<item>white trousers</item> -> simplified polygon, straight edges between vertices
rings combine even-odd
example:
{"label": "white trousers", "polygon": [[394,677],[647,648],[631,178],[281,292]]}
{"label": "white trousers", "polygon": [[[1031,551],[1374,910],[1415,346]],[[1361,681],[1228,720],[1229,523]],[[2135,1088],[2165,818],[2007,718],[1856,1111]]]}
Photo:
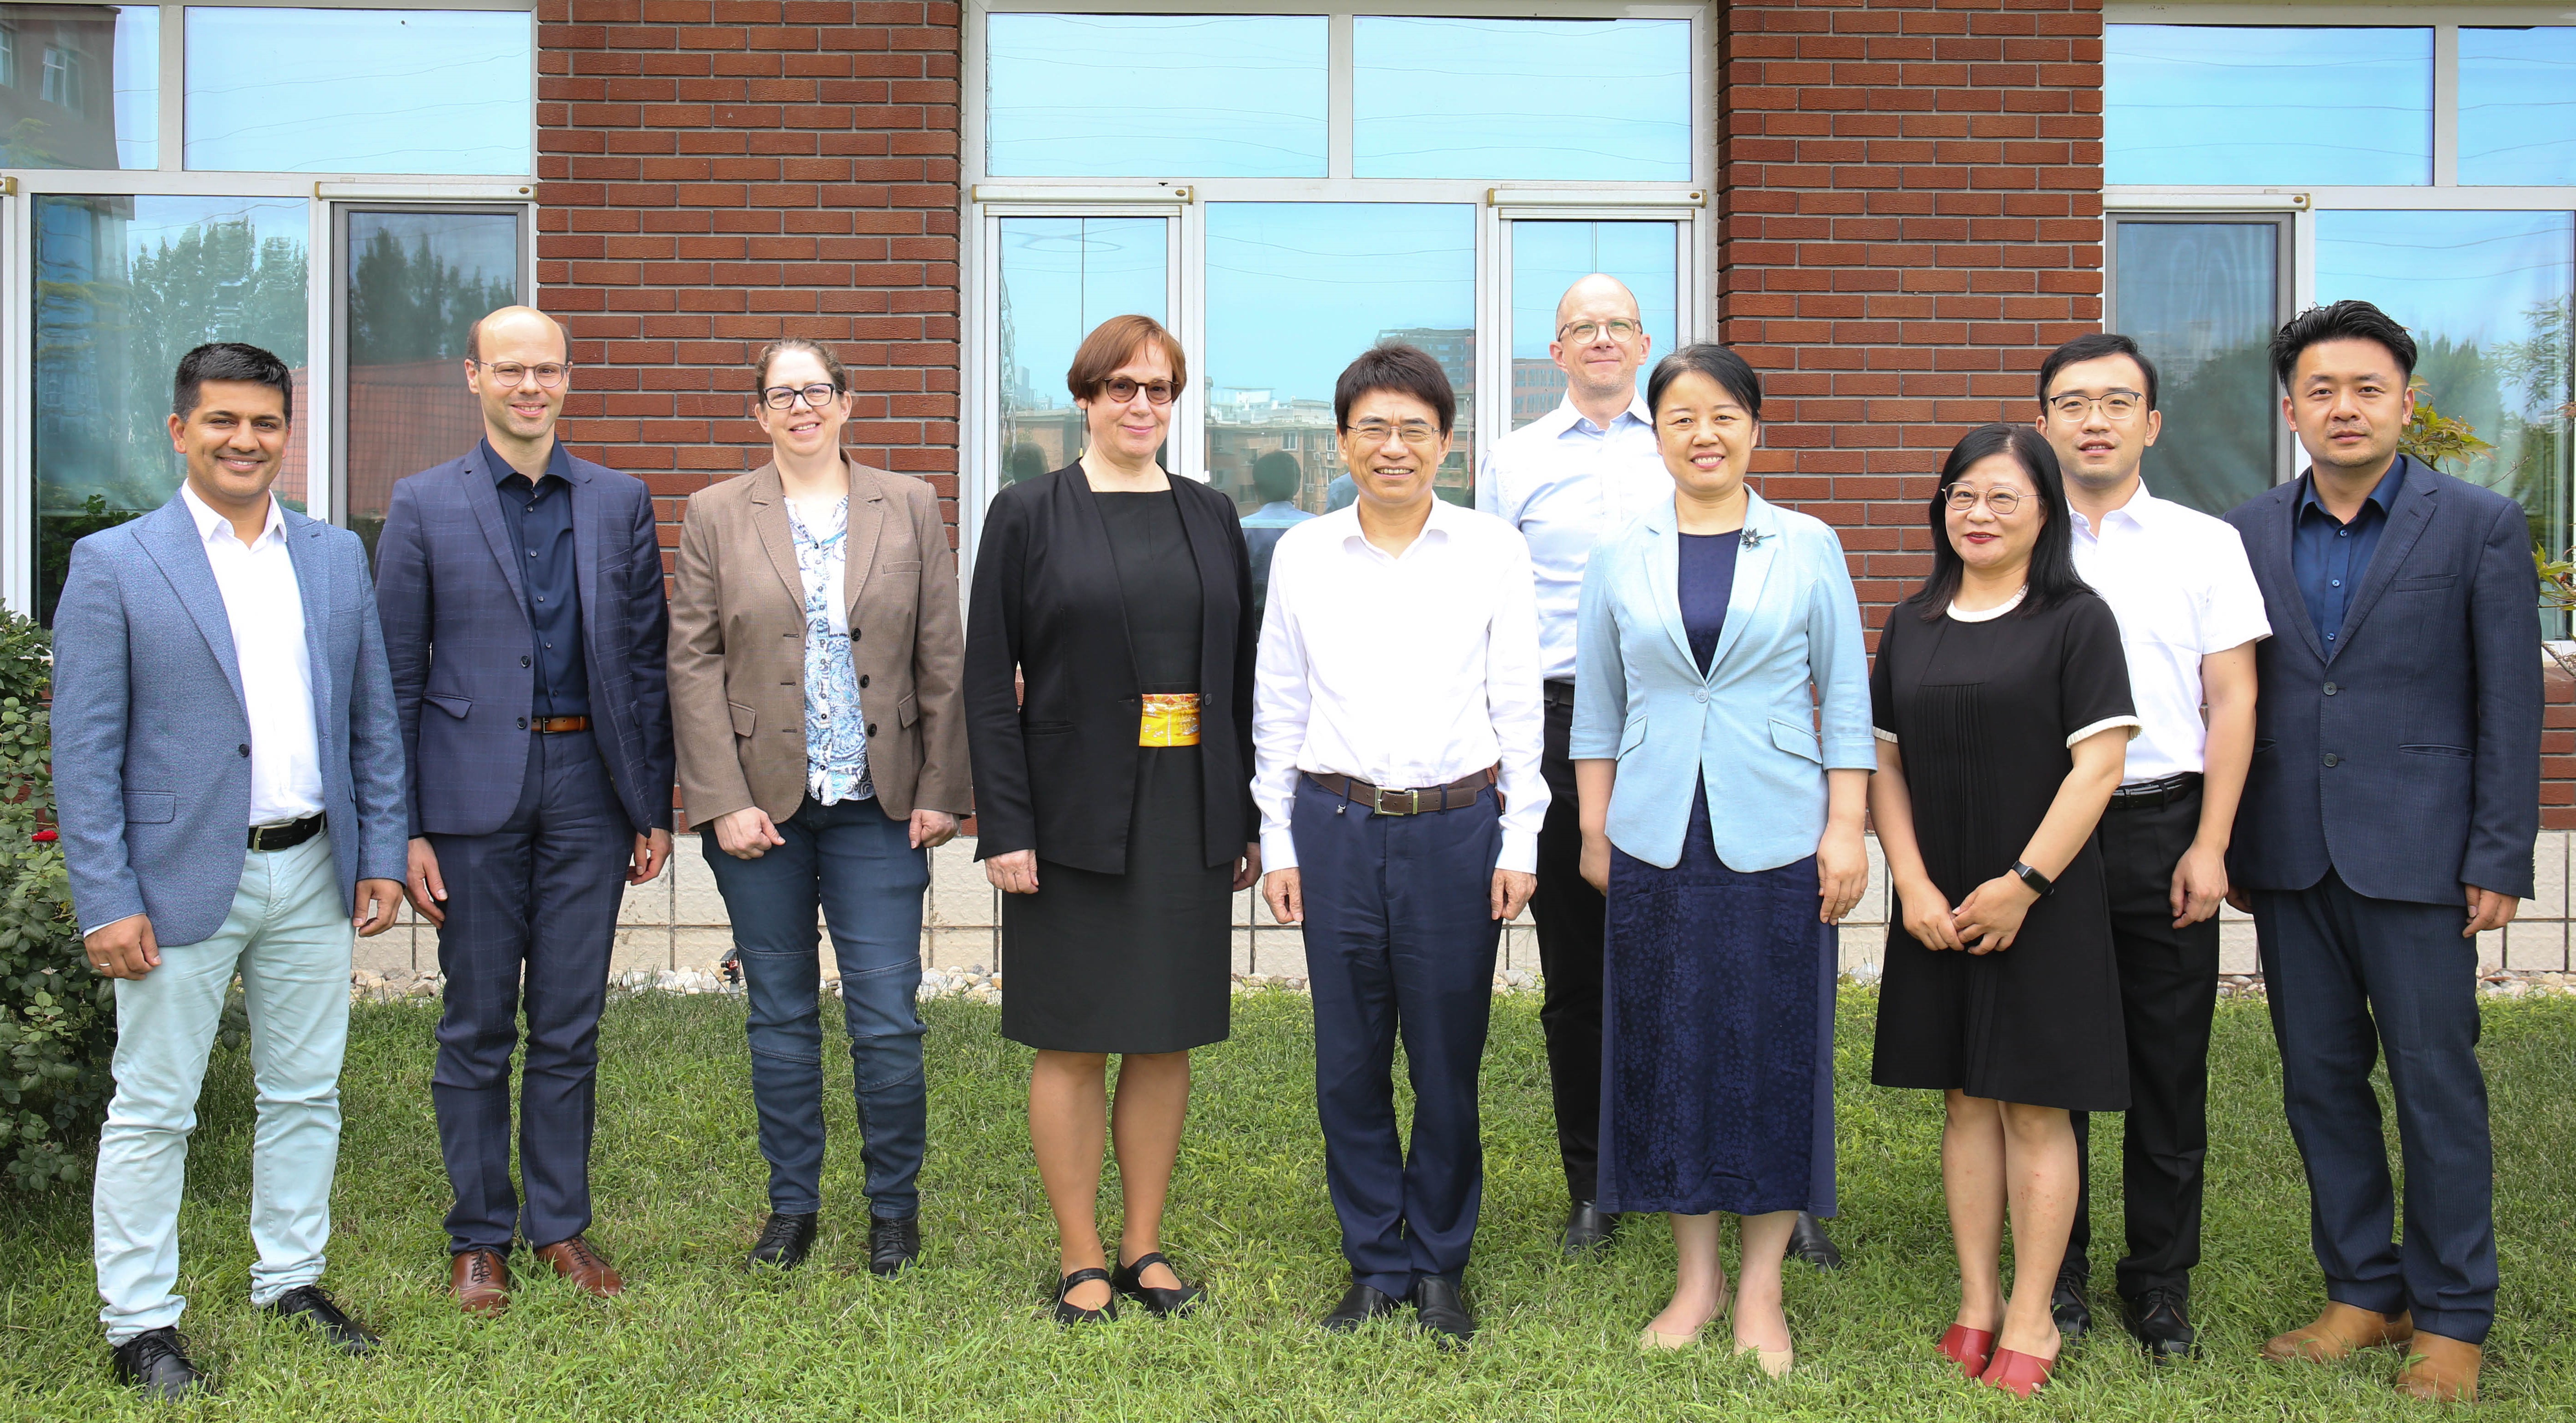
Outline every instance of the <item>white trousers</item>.
{"label": "white trousers", "polygon": [[161,964],[140,979],[116,981],[119,1037],[113,1061],[115,1092],[101,1137],[93,1197],[94,1255],[104,1325],[111,1346],[178,1321],[187,1302],[175,1292],[179,1268],[177,1236],[189,1137],[197,1125],[196,1103],[230,986],[237,973],[245,986],[257,1101],[250,1228],[258,1259],[251,1272],[251,1301],[259,1305],[322,1277],[341,1121],[338,1081],[346,1043],[354,934],[326,832],[284,851],[249,852],[230,914],[215,936],[195,944],[160,947]]}

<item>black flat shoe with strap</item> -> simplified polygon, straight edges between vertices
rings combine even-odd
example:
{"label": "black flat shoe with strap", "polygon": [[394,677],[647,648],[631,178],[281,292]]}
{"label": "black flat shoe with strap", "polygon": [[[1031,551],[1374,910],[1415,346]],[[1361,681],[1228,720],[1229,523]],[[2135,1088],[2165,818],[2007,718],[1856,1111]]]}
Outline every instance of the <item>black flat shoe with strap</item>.
{"label": "black flat shoe with strap", "polygon": [[[1114,1280],[1106,1269],[1091,1267],[1072,1272],[1061,1277],[1053,1305],[1055,1321],[1064,1326],[1115,1321],[1117,1314]],[[1066,1297],[1074,1287],[1092,1280],[1111,1282],[1113,1292],[1111,1300],[1100,1309],[1088,1309],[1070,1304]]]}
{"label": "black flat shoe with strap", "polygon": [[1139,1302],[1156,1317],[1171,1317],[1186,1314],[1198,1308],[1206,1299],[1206,1291],[1201,1287],[1183,1283],[1178,1289],[1143,1285],[1141,1278],[1144,1271],[1154,1265],[1160,1264],[1170,1268],[1168,1260],[1159,1252],[1151,1252],[1123,1265],[1110,1279],[1113,1290]]}

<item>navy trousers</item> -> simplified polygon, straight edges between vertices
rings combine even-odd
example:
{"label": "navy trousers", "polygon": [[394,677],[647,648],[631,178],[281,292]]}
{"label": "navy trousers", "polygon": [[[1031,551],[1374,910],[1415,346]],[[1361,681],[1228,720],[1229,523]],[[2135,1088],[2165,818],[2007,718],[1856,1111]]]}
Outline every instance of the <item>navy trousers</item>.
{"label": "navy trousers", "polygon": [[793,1214],[818,1211],[825,1142],[817,910],[832,936],[851,1057],[866,1190],[874,1216],[900,1219],[915,1214],[926,1135],[926,1086],[918,1009],[923,901],[929,875],[927,851],[910,847],[908,821],[891,819],[874,798],[824,806],[808,798],[777,830],[786,842],[753,859],[738,859],[721,851],[711,830],[702,834],[703,849],[728,909],[746,987],[751,1080],[772,1211]]}
{"label": "navy trousers", "polygon": [[[500,831],[486,835],[429,835],[448,893],[438,952],[446,982],[432,1087],[442,1151],[456,1201],[446,1220],[452,1251],[509,1249],[514,1230],[532,1246],[552,1244],[585,1232],[591,1221],[588,1164],[594,1123],[598,1023],[634,834],[590,731],[533,735],[520,800]],[[512,1189],[510,1067],[523,1004],[526,1024],[518,1129],[520,1175],[527,1191],[524,1210]]]}
{"label": "navy trousers", "polygon": [[[2411,1310],[2416,1329],[2481,1344],[2492,1322],[2499,1270],[2492,1221],[2492,1159],[2486,1089],[2475,1049],[2479,1034],[2476,955],[2461,906],[2365,899],[2330,871],[2320,884],[2298,892],[2255,892],[2253,907],[2271,1014],[2281,1050],[2286,1113],[2310,1183],[2313,1245],[2331,1300],[2388,1315]],[[2394,1202],[2371,1068],[2384,1050],[2398,1121],[2405,1180],[2404,1247],[2392,1243]]]}
{"label": "navy trousers", "polygon": [[[1304,937],[1315,1024],[1318,1108],[1325,1140],[1328,1187],[1353,1280],[1401,1299],[1421,1275],[1460,1276],[1467,1263],[1480,1209],[1482,1168],[1477,1079],[1488,1027],[1500,923],[1491,917],[1490,893],[1501,841],[1495,793],[1486,790],[1471,807],[1418,815],[1380,816],[1300,776],[1292,816],[1305,914]],[[1395,1120],[1391,1065],[1400,1034],[1415,1100],[1408,1152]]]}

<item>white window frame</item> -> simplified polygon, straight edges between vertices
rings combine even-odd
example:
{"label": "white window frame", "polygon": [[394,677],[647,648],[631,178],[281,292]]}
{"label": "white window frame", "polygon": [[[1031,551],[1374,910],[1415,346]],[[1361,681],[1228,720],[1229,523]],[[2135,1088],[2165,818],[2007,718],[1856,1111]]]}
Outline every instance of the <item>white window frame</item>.
{"label": "white window frame", "polygon": [[[2460,185],[2458,179],[2459,29],[2524,26],[2576,29],[2576,10],[2566,6],[2287,5],[2110,3],[2104,7],[2104,23],[2209,26],[2377,27],[2433,30],[2433,181],[2417,185],[2104,185],[2105,260],[2113,263],[2111,223],[2124,214],[2290,212],[2293,238],[2291,307],[2295,311],[2315,304],[2317,213],[2336,210],[2485,211],[2576,212],[2576,184],[2549,186]],[[2300,460],[2293,445],[2288,448],[2275,478],[2294,478]],[[2114,298],[2106,280],[2105,314]]]}
{"label": "white window frame", "polygon": [[[991,364],[998,348],[998,222],[1005,217],[1168,216],[1167,311],[1171,328],[1195,361],[1204,360],[1206,205],[1215,202],[1387,202],[1472,205],[1476,211],[1476,329],[1480,336],[1507,336],[1510,305],[1509,224],[1529,219],[1667,221],[1678,223],[1676,341],[1686,344],[1714,327],[1709,309],[1717,224],[1708,202],[1716,175],[1715,28],[1709,5],[1694,3],[1623,3],[1619,0],[1419,0],[1415,3],[1250,3],[1246,0],[966,0],[961,25],[961,319],[958,525],[962,556],[970,563],[984,508],[998,488],[1000,392]],[[996,178],[985,175],[986,20],[993,13],[1104,13],[1108,14],[1325,15],[1327,22],[1327,176],[1320,178],[1212,178],[1177,174],[1156,178]],[[1370,179],[1354,177],[1353,106],[1356,19],[1363,15],[1561,19],[1681,19],[1691,21],[1691,175],[1687,183]],[[1480,450],[1509,432],[1511,413],[1508,340],[1479,339],[1474,437]],[[1176,404],[1171,440],[1176,475],[1205,479],[1205,410],[1199,382],[1192,381]]]}
{"label": "white window frame", "polygon": [[[523,208],[521,288],[536,299],[535,174],[445,175],[191,171],[184,164],[186,8],[216,8],[534,12],[533,0],[197,0],[185,3],[160,4],[156,169],[0,169],[0,603],[33,616],[37,609],[33,450],[33,212],[35,198],[46,195],[225,196],[299,198],[308,202],[307,265],[307,398],[295,421],[305,446],[308,513],[338,523],[342,470],[337,458],[341,348],[335,232],[342,203],[375,208],[410,201],[428,208],[512,206]],[[531,32],[529,153],[537,152],[536,95],[542,46]],[[131,0],[51,0],[63,4],[127,3]]]}

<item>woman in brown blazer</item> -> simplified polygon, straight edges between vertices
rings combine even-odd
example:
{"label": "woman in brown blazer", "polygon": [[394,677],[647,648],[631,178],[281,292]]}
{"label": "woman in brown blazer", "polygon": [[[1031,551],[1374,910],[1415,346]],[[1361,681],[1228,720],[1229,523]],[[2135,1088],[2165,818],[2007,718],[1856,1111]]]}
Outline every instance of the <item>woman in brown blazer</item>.
{"label": "woman in brown blazer", "polygon": [[927,850],[950,839],[972,804],[959,676],[963,652],[955,564],[936,495],[927,483],[855,463],[839,447],[851,401],[842,365],[819,344],[791,338],[770,344],[756,364],[754,417],[772,439],[773,461],[691,496],[684,516],[671,612],[669,674],[682,798],[727,906],[749,1002],[748,1035],[761,1150],[768,1164],[771,1212],[750,1255],[753,1265],[792,1269],[815,1239],[824,1144],[817,910],[831,932],[852,1059],[870,1216],[869,1269],[889,1276],[918,1256],[917,1185],[926,1137],[926,1095],[916,998]]}

